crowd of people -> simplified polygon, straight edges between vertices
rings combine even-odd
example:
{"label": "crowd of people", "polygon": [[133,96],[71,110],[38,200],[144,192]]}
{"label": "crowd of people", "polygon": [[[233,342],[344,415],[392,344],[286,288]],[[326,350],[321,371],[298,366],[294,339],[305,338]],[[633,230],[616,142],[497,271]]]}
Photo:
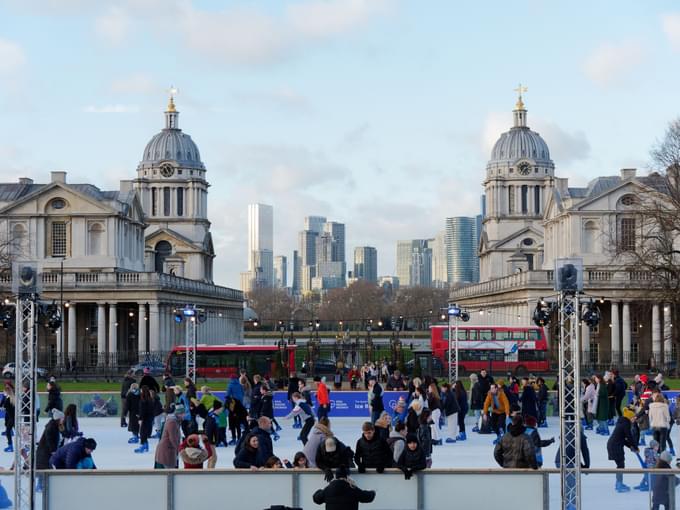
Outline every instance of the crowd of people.
{"label": "crowd of people", "polygon": [[[232,466],[241,470],[320,468],[330,485],[314,497],[319,503],[333,498],[330,487],[350,483],[349,471],[382,473],[385,469],[397,468],[408,481],[414,473],[432,467],[432,452],[438,446],[467,441],[467,430],[493,436],[493,457],[502,468],[539,469],[544,463],[542,449],[555,442],[555,438],[541,438],[540,429],[547,427],[548,405],[551,399],[545,379],[538,377],[508,378],[497,381],[484,370],[470,376],[469,391],[460,380],[451,385],[429,377],[407,379],[398,370],[386,371],[368,364],[355,374],[367,393],[370,419],[363,423],[354,444],[345,444],[333,433],[329,386],[322,377],[309,381],[292,373],[288,381],[287,396],[291,410],[282,420],[291,420],[301,446],[291,461],[275,455],[274,449],[281,427],[274,415],[273,393],[276,388],[271,378],[241,371],[227,383],[224,399],[218,398],[207,385],[198,390],[190,378],[181,386],[167,373],[160,383],[146,371],[139,381],[129,371],[121,386],[122,411],[120,425],[129,431],[132,451],[140,455],[149,452],[149,440],[157,437],[153,466],[158,469],[198,469],[216,467],[218,448],[234,447]],[[625,448],[637,454],[643,467],[669,469],[675,454],[671,433],[673,425],[680,422],[680,411],[664,397],[665,385],[661,373],[652,379],[639,374],[629,386],[616,369],[581,380],[580,390],[582,407],[581,466],[589,468],[590,458],[585,430],[607,436],[607,455],[619,470],[625,468]],[[96,469],[91,453],[98,447],[94,438],[85,438],[79,428],[76,405],[64,406],[58,382],[52,377],[47,384],[48,402],[44,410],[50,418],[37,444],[36,465],[37,469]],[[4,386],[6,452],[12,451],[16,397],[11,381]],[[634,490],[652,491],[656,502],[663,507],[671,479],[665,476],[644,477]],[[404,390],[393,409],[385,406],[383,393],[387,390]],[[616,474],[615,490],[629,492],[621,471]],[[354,492],[366,501],[370,491]],[[26,398],[27,388],[22,389],[22,398]],[[559,466],[559,450],[554,463]]]}

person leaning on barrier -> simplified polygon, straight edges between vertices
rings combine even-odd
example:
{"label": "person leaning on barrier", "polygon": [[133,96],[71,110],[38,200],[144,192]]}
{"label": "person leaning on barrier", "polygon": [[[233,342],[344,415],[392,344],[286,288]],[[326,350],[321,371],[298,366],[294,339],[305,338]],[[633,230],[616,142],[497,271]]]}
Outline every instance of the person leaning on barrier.
{"label": "person leaning on barrier", "polygon": [[373,501],[376,495],[375,491],[369,490],[370,491],[362,490],[355,485],[354,481],[349,478],[347,469],[341,467],[336,470],[335,475],[335,479],[328,484],[324,489],[320,489],[315,492],[313,496],[313,500],[317,505],[321,505],[325,503],[325,510],[358,510],[360,503],[369,503]]}

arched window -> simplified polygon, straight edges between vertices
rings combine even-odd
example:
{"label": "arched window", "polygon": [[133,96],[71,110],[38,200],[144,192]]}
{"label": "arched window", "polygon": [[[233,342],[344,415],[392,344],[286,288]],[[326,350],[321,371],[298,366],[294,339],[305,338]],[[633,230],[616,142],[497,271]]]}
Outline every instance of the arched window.
{"label": "arched window", "polygon": [[104,229],[101,223],[93,223],[89,225],[88,232],[88,255],[101,255],[103,252]]}
{"label": "arched window", "polygon": [[583,235],[583,249],[584,253],[597,253],[597,239],[598,229],[596,221],[587,221],[584,226]]}
{"label": "arched window", "polygon": [[163,240],[158,242],[155,247],[155,271],[159,273],[163,273],[164,262],[167,257],[171,255],[172,251],[172,245],[167,241]]}

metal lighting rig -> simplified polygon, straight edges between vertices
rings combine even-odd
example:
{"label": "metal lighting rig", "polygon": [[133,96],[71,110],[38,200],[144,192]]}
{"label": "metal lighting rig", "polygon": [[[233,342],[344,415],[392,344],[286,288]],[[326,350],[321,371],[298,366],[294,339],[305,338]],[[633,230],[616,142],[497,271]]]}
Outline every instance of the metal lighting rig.
{"label": "metal lighting rig", "polygon": [[458,379],[458,360],[459,356],[458,333],[459,321],[468,322],[470,318],[469,313],[463,310],[455,304],[451,304],[447,309],[448,323],[448,336],[449,342],[448,347],[448,376],[449,384],[453,385]]}
{"label": "metal lighting rig", "polygon": [[197,323],[204,323],[207,319],[207,315],[204,309],[195,307],[192,305],[186,305],[184,308],[175,310],[175,321],[179,324],[185,321],[185,328],[186,368],[186,377],[191,379],[194,384],[196,381],[196,362],[197,340]]}

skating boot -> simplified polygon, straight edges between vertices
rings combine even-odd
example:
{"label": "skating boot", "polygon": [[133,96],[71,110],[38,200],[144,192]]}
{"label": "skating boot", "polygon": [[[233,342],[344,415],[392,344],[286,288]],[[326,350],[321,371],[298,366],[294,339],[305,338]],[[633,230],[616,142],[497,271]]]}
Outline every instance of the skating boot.
{"label": "skating boot", "polygon": [[645,446],[646,444],[645,438],[644,435],[640,435],[639,444],[639,446]]}
{"label": "skating boot", "polygon": [[500,443],[501,437],[501,436],[499,433],[496,438],[495,440],[494,438],[493,445],[496,445],[499,441]]}
{"label": "skating boot", "polygon": [[675,452],[673,447],[669,447],[669,449],[668,450],[671,455],[672,456],[674,457],[675,456]]}
{"label": "skating boot", "polygon": [[135,453],[144,453],[149,451],[149,447],[148,443],[144,443],[134,450]]}
{"label": "skating boot", "polygon": [[276,433],[273,434],[273,439],[274,441],[278,441],[280,439],[280,435]]}
{"label": "skating boot", "polygon": [[456,440],[457,441],[464,441],[467,439],[466,434],[466,432],[461,432],[457,435]]}
{"label": "skating boot", "polygon": [[137,435],[133,435],[132,437],[128,439],[128,443],[130,444],[134,444],[139,443],[139,436]]}
{"label": "skating boot", "polygon": [[[548,428],[547,420],[543,420],[538,426],[540,428]],[[591,428],[592,430],[592,426],[591,424]]]}
{"label": "skating boot", "polygon": [[275,429],[277,432],[282,430],[282,427],[280,425],[276,425]]}
{"label": "skating boot", "polygon": [[623,493],[628,492],[630,491],[630,487],[626,485],[622,482],[618,482],[618,480],[615,487],[616,492]]}
{"label": "skating boot", "polygon": [[649,490],[648,475],[645,474],[640,484],[639,485],[634,487],[635,490],[638,490],[642,492],[648,492]]}
{"label": "skating boot", "polygon": [[472,428],[472,432],[479,432],[479,427],[476,425]]}
{"label": "skating boot", "polygon": [[456,443],[457,439],[454,439],[450,437],[446,439],[446,443],[447,443],[451,444]]}
{"label": "skating boot", "polygon": [[233,446],[236,445],[237,442],[236,439],[231,439],[228,443],[229,446]]}
{"label": "skating boot", "polygon": [[12,444],[9,444],[4,450],[4,452],[8,452],[9,453],[14,452],[14,449]]}

